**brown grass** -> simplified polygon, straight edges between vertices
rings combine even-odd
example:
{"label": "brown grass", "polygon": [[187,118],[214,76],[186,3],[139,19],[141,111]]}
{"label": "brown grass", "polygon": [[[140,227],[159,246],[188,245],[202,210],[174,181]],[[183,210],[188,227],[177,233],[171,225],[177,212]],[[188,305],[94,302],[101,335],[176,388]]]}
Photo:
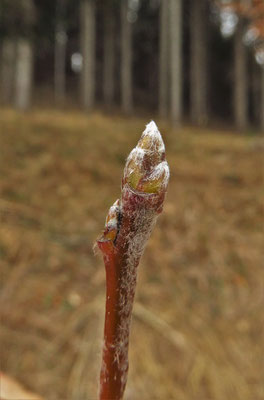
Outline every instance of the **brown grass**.
{"label": "brown grass", "polygon": [[[161,121],[159,125],[165,139],[171,171],[171,179],[165,207],[147,248],[139,270],[139,278],[130,349],[130,370],[126,396],[127,400],[264,400],[264,312],[263,213],[263,145],[260,138],[229,133],[196,130],[186,127],[177,131]],[[94,257],[92,249],[93,241],[102,229],[108,208],[120,194],[119,185],[125,158],[138,139],[147,121],[95,114],[89,117],[77,112],[34,111],[25,115],[2,109],[0,127],[0,196],[1,323],[1,368],[48,399],[96,400],[103,327],[105,275],[101,257]]]}

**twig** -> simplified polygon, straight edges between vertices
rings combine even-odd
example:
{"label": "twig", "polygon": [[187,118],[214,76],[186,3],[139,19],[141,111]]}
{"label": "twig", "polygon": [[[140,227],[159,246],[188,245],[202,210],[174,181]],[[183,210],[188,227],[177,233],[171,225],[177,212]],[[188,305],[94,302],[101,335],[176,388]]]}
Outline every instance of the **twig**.
{"label": "twig", "polygon": [[127,379],[128,367],[128,351],[130,324],[137,277],[137,267],[147,241],[150,235],[158,214],[162,211],[163,204],[169,177],[169,169],[165,157],[165,149],[161,136],[155,123],[151,122],[147,126],[136,148],[131,151],[126,163],[122,184],[121,200],[117,200],[110,209],[106,221],[105,229],[102,236],[97,243],[103,254],[106,271],[106,306],[104,336],[103,358],[100,379],[100,400],[118,400],[122,399]]}

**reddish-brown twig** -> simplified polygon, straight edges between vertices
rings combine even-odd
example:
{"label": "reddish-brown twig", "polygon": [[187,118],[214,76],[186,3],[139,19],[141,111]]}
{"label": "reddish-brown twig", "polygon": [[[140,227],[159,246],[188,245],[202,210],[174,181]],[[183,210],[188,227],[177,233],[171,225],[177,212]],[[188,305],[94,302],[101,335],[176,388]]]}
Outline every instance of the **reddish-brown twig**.
{"label": "reddish-brown twig", "polygon": [[100,400],[122,400],[127,378],[128,366],[128,353],[130,322],[136,285],[137,267],[145,245],[155,223],[157,215],[161,212],[169,178],[169,169],[165,157],[165,149],[161,136],[155,123],[151,122],[147,126],[140,139],[136,148],[131,151],[126,163],[122,184],[121,200],[117,200],[109,210],[103,235],[98,239],[97,243],[103,254],[106,271],[106,305],[103,354],[100,382]]}

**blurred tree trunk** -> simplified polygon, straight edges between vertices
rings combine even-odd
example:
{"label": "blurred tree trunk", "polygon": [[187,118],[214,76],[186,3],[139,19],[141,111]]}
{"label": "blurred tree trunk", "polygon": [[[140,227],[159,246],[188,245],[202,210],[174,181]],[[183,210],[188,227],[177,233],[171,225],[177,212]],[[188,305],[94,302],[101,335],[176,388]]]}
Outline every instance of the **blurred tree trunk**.
{"label": "blurred tree trunk", "polygon": [[121,102],[122,108],[125,113],[131,113],[133,105],[132,94],[132,25],[128,18],[128,0],[122,0],[121,5]]}
{"label": "blurred tree trunk", "polygon": [[66,50],[67,36],[65,26],[65,6],[66,8],[65,0],[57,0],[56,7],[56,21],[55,34],[54,69],[54,87],[55,101],[59,104],[63,104],[65,100],[66,71]]}
{"label": "blurred tree trunk", "polygon": [[168,112],[168,102],[169,80],[169,0],[163,0],[160,5],[160,29],[159,62],[159,112],[162,117],[167,116]]}
{"label": "blurred tree trunk", "polygon": [[171,80],[170,87],[171,115],[172,121],[175,125],[179,124],[182,118],[182,81],[183,77],[182,70],[182,0],[170,0],[170,19],[169,23],[170,29],[170,76]]}
{"label": "blurred tree trunk", "polygon": [[14,90],[14,104],[17,109],[21,110],[25,110],[29,108],[31,104],[32,98],[33,74],[33,66],[34,62],[33,55],[33,46],[32,42],[33,36],[33,25],[35,21],[35,6],[33,0],[22,0],[16,3],[16,7],[12,10],[17,15],[15,20],[19,22],[18,26],[14,26],[16,41],[16,52]]}
{"label": "blurred tree trunk", "polygon": [[80,11],[81,42],[81,51],[83,59],[83,63],[81,75],[81,101],[83,106],[86,111],[91,110],[94,105],[95,95],[95,4],[94,0],[81,0]]}
{"label": "blurred tree trunk", "polygon": [[235,123],[238,129],[245,129],[248,124],[248,81],[247,58],[247,49],[243,43],[244,23],[243,19],[241,18],[238,23],[234,39],[234,113]]}
{"label": "blurred tree trunk", "polygon": [[11,104],[13,100],[14,90],[15,67],[16,55],[16,42],[14,38],[10,37],[5,37],[2,42],[1,57],[1,100],[6,104]]}
{"label": "blurred tree trunk", "polygon": [[261,69],[257,62],[256,62],[254,57],[252,57],[251,62],[252,62],[251,71],[251,75],[249,80],[250,84],[251,93],[252,109],[252,117],[254,122],[256,121],[257,124],[260,124],[261,114],[260,116],[261,108],[261,83],[260,85],[261,79]]}
{"label": "blurred tree trunk", "polygon": [[207,40],[206,29],[208,16],[207,9],[207,0],[192,0],[191,5],[190,32],[191,36],[190,62],[191,70],[190,98],[191,118],[195,124],[202,125],[206,123],[208,118],[207,113]]}
{"label": "blurred tree trunk", "polygon": [[111,2],[106,2],[104,9],[104,49],[103,82],[103,91],[105,104],[108,106],[113,104],[114,98],[114,91],[115,87],[114,83],[115,81],[114,77],[115,63],[115,28],[113,8]]}
{"label": "blurred tree trunk", "polygon": [[33,53],[32,44],[30,39],[22,38],[18,38],[17,42],[16,61],[15,91],[15,98],[14,102],[17,109],[21,110],[25,110],[29,108],[31,103],[32,86],[33,78]]}
{"label": "blurred tree trunk", "polygon": [[262,66],[261,69],[261,108],[260,106],[261,112],[260,116],[261,118],[261,129],[263,133],[264,131],[264,66]]}

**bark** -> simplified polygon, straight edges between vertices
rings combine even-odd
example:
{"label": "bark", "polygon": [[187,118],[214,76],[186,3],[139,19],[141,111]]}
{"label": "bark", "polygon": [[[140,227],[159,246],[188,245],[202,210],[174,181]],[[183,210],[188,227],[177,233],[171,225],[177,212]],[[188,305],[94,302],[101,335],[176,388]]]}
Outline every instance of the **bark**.
{"label": "bark", "polygon": [[66,70],[65,72],[66,64],[66,49],[67,37],[64,20],[64,12],[65,4],[64,0],[57,0],[56,20],[55,37],[55,52],[54,56],[55,60],[54,71],[54,85],[55,99],[58,104],[63,104],[65,100]]}
{"label": "bark", "polygon": [[167,116],[168,112],[168,102],[169,80],[169,24],[168,26],[169,18],[169,0],[163,0],[160,5],[160,35],[159,58],[159,112],[162,117]]}
{"label": "bark", "polygon": [[171,81],[170,88],[171,114],[172,122],[175,124],[179,124],[181,120],[182,116],[182,49],[182,0],[170,0],[170,65],[170,71]]}
{"label": "bark", "polygon": [[245,45],[243,43],[243,39],[244,25],[243,20],[240,20],[237,27],[234,40],[234,74],[235,72],[234,81],[234,115],[235,123],[238,129],[245,129],[248,124],[248,82],[247,59],[247,53]]}
{"label": "bark", "polygon": [[122,0],[121,5],[121,102],[122,108],[125,113],[131,113],[133,105],[132,96],[132,24],[128,20],[127,16],[128,12],[128,0]]}
{"label": "bark", "polygon": [[190,101],[191,105],[191,118],[193,122],[199,125],[202,125],[206,123],[208,118],[207,113],[207,56],[206,23],[208,16],[206,13],[207,9],[207,0],[193,0],[191,3],[191,16],[190,20],[191,38],[191,48],[190,53],[191,63],[190,61],[191,69]]}
{"label": "bark", "polygon": [[16,63],[15,91],[15,107],[20,110],[25,110],[29,108],[31,103],[31,98],[33,75],[33,55],[32,44],[30,40],[25,38],[20,38],[17,40]]}
{"label": "bark", "polygon": [[114,17],[113,10],[111,4],[106,4],[104,11],[104,61],[103,84],[103,91],[105,104],[109,106],[109,105],[113,104],[114,98],[114,91],[115,85],[114,86],[115,79],[114,81],[115,58],[115,30]]}
{"label": "bark", "polygon": [[83,58],[83,64],[81,76],[81,102],[85,110],[90,111],[94,105],[95,95],[95,4],[94,0],[81,0],[80,13],[81,39],[81,51]]}
{"label": "bark", "polygon": [[2,44],[1,65],[1,99],[4,103],[8,104],[12,103],[13,99],[14,91],[15,66],[16,52],[16,42],[14,38],[8,38],[8,37],[3,40]]}

